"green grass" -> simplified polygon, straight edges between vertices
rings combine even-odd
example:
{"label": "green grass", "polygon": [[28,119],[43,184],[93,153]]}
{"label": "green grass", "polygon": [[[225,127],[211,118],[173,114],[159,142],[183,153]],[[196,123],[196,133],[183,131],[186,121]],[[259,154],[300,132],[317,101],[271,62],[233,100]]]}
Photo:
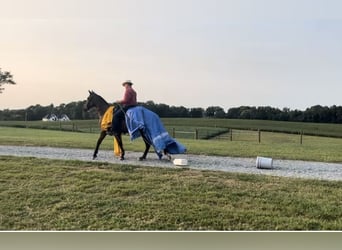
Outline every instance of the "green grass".
{"label": "green grass", "polygon": [[85,132],[92,133],[90,132],[99,133],[100,131],[99,124],[99,120],[77,120],[73,121],[52,122],[36,121],[0,121],[0,126],[8,127],[27,128],[43,129],[52,130],[70,131],[77,132]]}
{"label": "green grass", "polygon": [[196,118],[162,118],[164,125],[170,127],[179,125],[180,126],[190,127],[194,128],[199,127],[207,127],[226,128],[230,128],[242,130],[260,130],[272,132],[298,133],[301,131],[308,135],[313,135],[328,136],[342,138],[342,124],[313,123],[291,122],[277,121],[255,120],[229,119],[218,119]]}
{"label": "green grass", "polygon": [[[198,154],[241,157],[247,157],[266,156],[278,159],[307,160],[327,162],[342,162],[342,139],[336,138],[305,136],[303,138],[303,145],[299,145],[299,136],[297,135],[263,132],[260,145],[255,137],[254,141],[246,140],[234,141],[224,140],[204,140],[182,139],[176,139],[186,146],[189,154]],[[20,128],[0,127],[0,145],[30,145],[41,146],[64,147],[83,148],[94,149],[99,134],[92,133],[82,133]],[[143,151],[144,145],[141,138],[131,142],[128,136],[124,136],[124,142],[125,148],[129,151]],[[103,149],[113,150],[113,137],[107,137],[101,146],[100,150]]]}
{"label": "green grass", "polygon": [[[187,118],[162,118],[163,123],[170,133],[172,132],[172,128],[174,128],[178,131],[183,131],[194,132],[197,128],[199,132],[199,138],[204,139],[209,136],[218,132],[227,130],[229,128],[241,130],[260,130],[272,132],[298,133],[301,131],[308,135],[315,135],[333,137],[342,138],[342,124],[311,123],[291,122],[278,121],[256,120],[228,119]],[[76,121],[64,122],[53,122],[31,121],[0,121],[0,126],[19,127],[45,129],[62,130],[88,132],[99,132],[99,127],[98,120],[74,120]],[[179,134],[179,136],[186,136],[180,138],[193,138],[193,135]]]}
{"label": "green grass", "polygon": [[[342,192],[342,182],[305,180],[275,177],[192,170],[184,168],[170,169],[142,167],[91,162],[63,161],[28,158],[0,156],[0,230],[342,230],[341,196]],[[199,154],[244,157],[268,156],[278,159],[294,159],[333,162],[342,162],[342,139],[312,136],[303,136],[303,145],[299,144],[299,135],[265,132],[261,133],[261,143],[257,143],[257,132],[235,129],[233,133],[233,142],[226,138],[218,140],[199,140],[176,138],[188,148],[188,153]],[[25,145],[86,148],[94,148],[98,135],[87,128],[87,123],[83,123],[84,133],[60,131],[58,127],[53,130],[4,127],[0,127],[0,145]],[[127,150],[143,151],[143,140],[130,141],[128,136],[124,136],[124,143]],[[113,149],[113,137],[107,137],[100,149]],[[194,127],[178,124],[179,128],[190,130]],[[212,131],[220,131],[221,127],[213,127]],[[205,122],[201,121],[202,128],[212,129],[205,126]]]}
{"label": "green grass", "polygon": [[176,125],[167,125],[169,126],[165,126],[165,128],[169,133],[172,136],[176,138],[189,139],[211,139],[229,131],[230,130],[226,128],[206,127],[196,127]]}
{"label": "green grass", "polygon": [[170,169],[116,165],[92,162],[64,161],[1,156],[0,161],[0,230],[342,230],[342,212],[341,208],[342,182],[305,180],[275,177],[192,170],[184,168]]}
{"label": "green grass", "polygon": [[[5,145],[43,146],[60,147],[70,147],[89,148],[93,148],[95,145],[99,134],[91,133],[82,133],[70,132],[39,129],[11,128],[13,127],[0,127],[0,144]],[[108,143],[105,142],[103,146],[108,147]],[[111,139],[111,147],[113,147],[113,139]]]}

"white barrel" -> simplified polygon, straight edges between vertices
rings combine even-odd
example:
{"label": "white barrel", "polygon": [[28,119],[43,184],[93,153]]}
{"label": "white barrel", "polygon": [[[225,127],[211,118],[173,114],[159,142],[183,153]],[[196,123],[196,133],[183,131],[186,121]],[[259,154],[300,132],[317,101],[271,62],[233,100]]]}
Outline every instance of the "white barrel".
{"label": "white barrel", "polygon": [[180,166],[184,166],[188,165],[188,163],[187,159],[174,159],[173,164],[176,165]]}
{"label": "white barrel", "polygon": [[273,167],[273,160],[272,158],[260,157],[258,156],[256,160],[256,167],[262,169],[272,169]]}

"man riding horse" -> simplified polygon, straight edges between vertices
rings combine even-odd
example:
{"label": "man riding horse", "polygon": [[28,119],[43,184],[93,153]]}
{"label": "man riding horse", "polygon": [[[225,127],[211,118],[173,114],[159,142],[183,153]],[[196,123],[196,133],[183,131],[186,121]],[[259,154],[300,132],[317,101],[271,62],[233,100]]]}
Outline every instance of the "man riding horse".
{"label": "man riding horse", "polygon": [[107,134],[114,135],[117,146],[119,149],[120,160],[124,160],[125,152],[122,140],[121,133],[129,133],[131,140],[133,140],[141,136],[145,144],[145,149],[143,154],[138,160],[145,160],[151,145],[155,150],[160,160],[164,154],[170,161],[171,157],[170,154],[180,154],[185,153],[186,149],[183,145],[179,143],[169,135],[167,131],[164,127],[158,115],[142,106],[137,106],[137,95],[132,86],[132,82],[127,81],[122,84],[125,88],[124,98],[111,106],[100,96],[93,91],[89,91],[89,95],[84,105],[84,110],[88,111],[92,108],[96,108],[100,119],[100,125],[101,131],[93,155],[93,159],[97,158],[98,148]]}
{"label": "man riding horse", "polygon": [[125,119],[125,112],[129,109],[136,106],[137,104],[137,95],[136,91],[132,88],[133,83],[130,80],[123,82],[122,85],[125,89],[124,96],[122,100],[119,100],[115,102],[120,105],[122,106],[114,111],[114,113],[112,122],[112,126],[107,133],[111,135],[117,135],[121,133],[123,129],[122,126],[123,122]]}

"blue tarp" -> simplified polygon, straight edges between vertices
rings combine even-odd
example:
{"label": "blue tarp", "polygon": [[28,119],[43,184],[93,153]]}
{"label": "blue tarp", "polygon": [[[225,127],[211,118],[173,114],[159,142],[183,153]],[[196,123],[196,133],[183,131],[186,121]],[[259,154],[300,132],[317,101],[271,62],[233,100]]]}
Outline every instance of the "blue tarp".
{"label": "blue tarp", "polygon": [[151,111],[141,106],[137,106],[126,111],[126,124],[132,141],[133,140],[141,136],[140,132],[141,128],[148,139],[151,143],[159,157],[160,157],[164,149],[171,154],[182,154],[186,152],[186,148],[169,135],[162,123],[158,115]]}

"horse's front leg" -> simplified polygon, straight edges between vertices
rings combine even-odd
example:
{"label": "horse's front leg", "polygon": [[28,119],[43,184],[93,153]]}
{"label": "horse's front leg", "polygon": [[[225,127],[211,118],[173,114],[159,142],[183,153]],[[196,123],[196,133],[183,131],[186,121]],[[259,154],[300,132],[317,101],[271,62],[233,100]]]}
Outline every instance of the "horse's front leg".
{"label": "horse's front leg", "polygon": [[145,144],[145,150],[142,156],[140,157],[139,158],[140,161],[145,160],[150,148],[151,144],[141,129],[140,132],[140,133],[142,137]]}
{"label": "horse's front leg", "polygon": [[106,131],[101,131],[100,135],[97,141],[96,147],[93,154],[93,160],[97,158],[97,154],[100,146],[102,142],[106,136]]}

